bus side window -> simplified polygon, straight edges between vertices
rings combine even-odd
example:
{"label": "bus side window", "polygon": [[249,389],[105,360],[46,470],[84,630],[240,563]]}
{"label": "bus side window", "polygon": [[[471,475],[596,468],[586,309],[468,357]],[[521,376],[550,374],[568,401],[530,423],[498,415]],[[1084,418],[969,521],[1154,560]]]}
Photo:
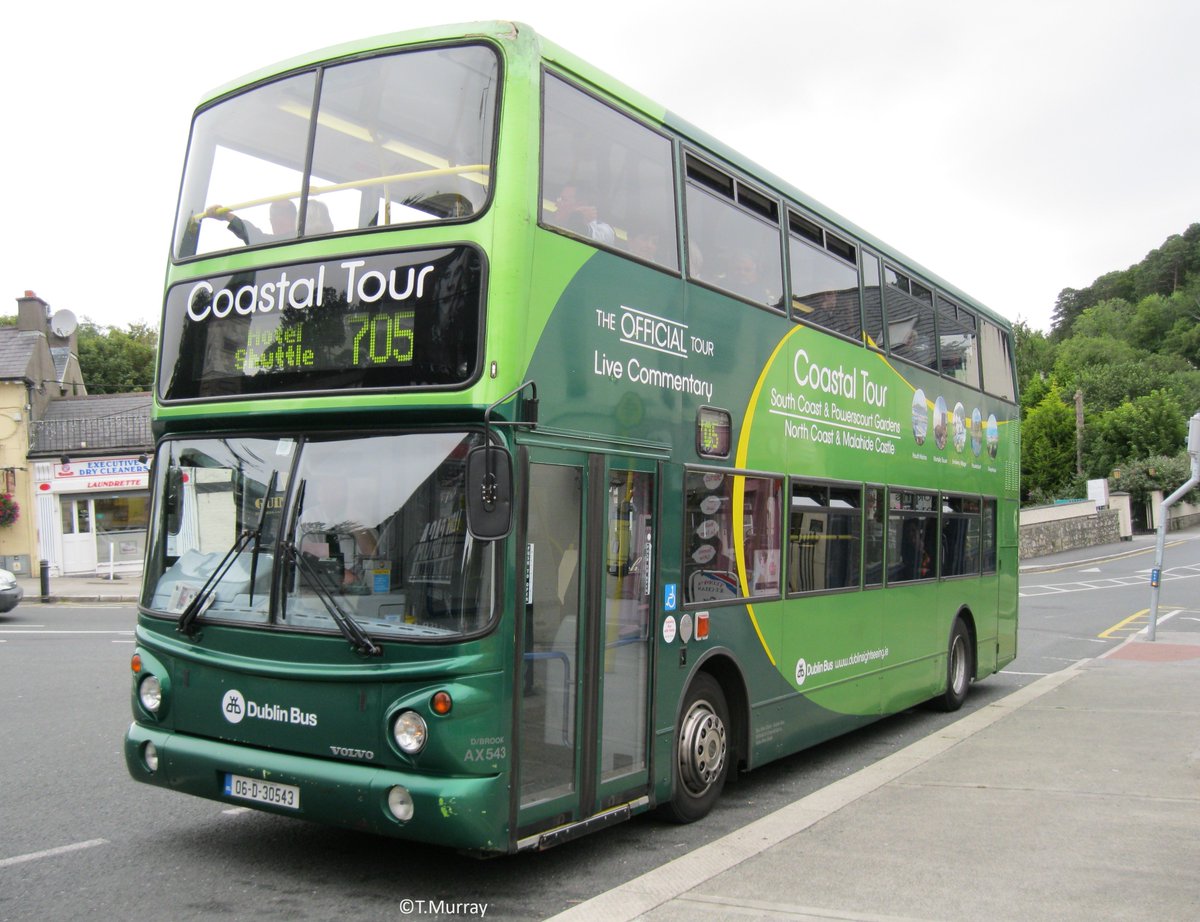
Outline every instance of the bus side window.
{"label": "bus side window", "polygon": [[606,248],[615,249],[673,271],[678,270],[678,251],[675,218],[674,173],[671,142],[665,137],[549,73],[545,79],[543,131],[543,159],[540,213],[542,224]]}
{"label": "bus side window", "polygon": [[981,351],[983,382],[984,389],[989,393],[1006,400],[1014,401],[1016,397],[1013,374],[1013,366],[1011,342],[1003,330],[984,319],[981,325]]}

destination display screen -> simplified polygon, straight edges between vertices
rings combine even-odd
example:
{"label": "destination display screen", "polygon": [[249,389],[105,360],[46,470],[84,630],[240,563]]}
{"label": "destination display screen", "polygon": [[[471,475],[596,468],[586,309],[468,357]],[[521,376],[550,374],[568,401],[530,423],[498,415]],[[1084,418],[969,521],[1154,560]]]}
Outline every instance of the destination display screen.
{"label": "destination display screen", "polygon": [[164,401],[261,396],[348,389],[446,389],[468,385],[478,374],[483,302],[482,258],[474,248],[460,246],[278,266],[180,283],[170,289],[166,298],[160,350],[159,397]]}

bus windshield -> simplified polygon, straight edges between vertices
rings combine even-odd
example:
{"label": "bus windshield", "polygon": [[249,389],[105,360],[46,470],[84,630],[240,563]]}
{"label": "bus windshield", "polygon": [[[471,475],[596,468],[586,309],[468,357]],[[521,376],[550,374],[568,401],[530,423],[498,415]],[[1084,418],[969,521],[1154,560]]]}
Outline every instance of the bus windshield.
{"label": "bus windshield", "polygon": [[495,51],[479,44],[378,56],[299,73],[218,102],[200,112],[194,122],[185,169],[175,235],[175,258],[368,228],[468,218],[482,210],[489,192],[500,66]]}
{"label": "bus windshield", "polygon": [[154,466],[157,496],[143,604],[156,613],[179,617],[199,595],[199,620],[333,633],[348,619],[376,639],[444,640],[479,632],[490,624],[494,608],[493,545],[473,541],[465,527],[464,462],[468,449],[482,440],[478,435],[452,432],[320,439],[186,438],[164,441]]}

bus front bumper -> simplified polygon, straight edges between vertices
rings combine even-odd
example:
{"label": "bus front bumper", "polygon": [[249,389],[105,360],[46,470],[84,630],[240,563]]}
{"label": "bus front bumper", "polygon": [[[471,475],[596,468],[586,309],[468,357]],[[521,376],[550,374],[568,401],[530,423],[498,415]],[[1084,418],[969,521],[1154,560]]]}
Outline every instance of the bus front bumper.
{"label": "bus front bumper", "polygon": [[[507,788],[505,776],[436,776],[265,750],[170,732],[134,722],[125,736],[124,750],[127,767],[134,780],[209,799],[350,829],[479,852],[504,852],[510,849],[507,837]],[[411,819],[398,819],[388,801],[404,800],[393,792],[399,786],[411,801]],[[269,794],[282,803],[252,800],[229,793],[233,787],[249,792],[252,786],[254,794]],[[245,779],[239,784],[231,784],[233,778]]]}

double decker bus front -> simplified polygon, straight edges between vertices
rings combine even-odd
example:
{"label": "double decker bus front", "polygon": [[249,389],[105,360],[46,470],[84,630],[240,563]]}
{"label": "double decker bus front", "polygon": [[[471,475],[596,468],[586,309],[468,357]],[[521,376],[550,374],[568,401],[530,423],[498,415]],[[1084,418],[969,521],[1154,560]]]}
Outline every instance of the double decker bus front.
{"label": "double decker bus front", "polygon": [[217,99],[196,115],[184,175],[164,309],[156,400],[154,503],[134,665],[133,721],[124,751],[133,778],[193,794],[339,825],[484,851],[507,850],[512,643],[497,626],[503,619],[501,542],[476,541],[466,528],[466,455],[485,440],[479,394],[483,351],[487,230],[478,219],[491,203],[502,65],[498,46],[474,40],[355,53],[293,69]]}

